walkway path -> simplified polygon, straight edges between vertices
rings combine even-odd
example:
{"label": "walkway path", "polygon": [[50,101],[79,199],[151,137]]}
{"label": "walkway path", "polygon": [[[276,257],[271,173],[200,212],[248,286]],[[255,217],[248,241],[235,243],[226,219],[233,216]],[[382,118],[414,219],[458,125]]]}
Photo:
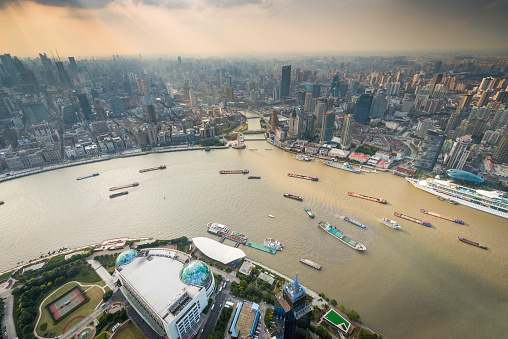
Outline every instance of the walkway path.
{"label": "walkway path", "polygon": [[113,278],[101,264],[101,263],[96,260],[92,259],[87,259],[88,264],[89,263],[99,276],[113,292],[116,289],[115,284],[115,282]]}

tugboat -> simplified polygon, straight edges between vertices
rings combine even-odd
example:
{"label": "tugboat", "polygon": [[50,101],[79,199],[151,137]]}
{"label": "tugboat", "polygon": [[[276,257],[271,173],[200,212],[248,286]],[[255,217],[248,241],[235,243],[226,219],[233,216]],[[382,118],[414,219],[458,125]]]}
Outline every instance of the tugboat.
{"label": "tugboat", "polygon": [[310,208],[305,208],[305,212],[307,213],[310,218],[314,218],[315,215],[314,214],[311,210]]}
{"label": "tugboat", "polygon": [[288,193],[284,193],[284,197],[300,201],[303,201],[303,198],[302,197],[293,195]]}

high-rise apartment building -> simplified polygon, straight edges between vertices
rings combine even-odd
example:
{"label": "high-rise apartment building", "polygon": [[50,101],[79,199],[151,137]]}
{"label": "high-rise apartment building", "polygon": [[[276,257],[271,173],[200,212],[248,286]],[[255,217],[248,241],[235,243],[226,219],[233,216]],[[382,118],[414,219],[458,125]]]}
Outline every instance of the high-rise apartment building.
{"label": "high-rise apartment building", "polygon": [[344,150],[350,149],[349,148],[351,144],[351,130],[353,121],[353,117],[349,114],[345,114],[342,126],[341,141],[341,148]]}
{"label": "high-rise apartment building", "polygon": [[318,126],[322,126],[323,114],[326,112],[327,108],[327,103],[322,101],[318,101],[316,104],[314,112],[314,114],[316,117],[317,124]]}
{"label": "high-rise apartment building", "polygon": [[463,167],[470,153],[473,142],[471,135],[466,135],[456,139],[457,140],[452,148],[450,155],[450,158],[447,164],[447,169],[455,169],[462,170]]}
{"label": "high-rise apartment building", "polygon": [[433,94],[436,87],[436,85],[440,83],[443,77],[443,74],[441,73],[435,73],[433,76],[433,77],[430,84],[430,95],[432,95]]}
{"label": "high-rise apartment building", "polygon": [[299,117],[297,114],[297,113],[296,109],[293,109],[292,114],[291,112],[289,123],[289,127],[288,136],[291,138],[296,138],[298,137],[300,133],[299,126]]}
{"label": "high-rise apartment building", "polygon": [[428,130],[425,138],[421,147],[417,158],[414,165],[416,167],[428,171],[432,171],[435,165],[445,139],[445,135],[441,131],[437,130]]}
{"label": "high-rise apartment building", "polygon": [[146,105],[147,113],[147,119],[148,123],[153,124],[155,124],[157,121],[155,110],[153,105],[148,105],[147,107]]}
{"label": "high-rise apartment building", "polygon": [[226,89],[226,95],[228,99],[229,102],[233,102],[234,101],[233,98],[233,87],[231,86],[227,86]]}
{"label": "high-rise apartment building", "polygon": [[489,97],[491,93],[491,90],[486,90],[484,91],[483,91],[479,100],[477,104],[478,107],[482,107],[486,105],[488,102]]}
{"label": "high-rise apartment building", "polygon": [[276,85],[275,87],[274,85],[273,92],[273,100],[280,100],[280,87]]}
{"label": "high-rise apartment building", "polygon": [[93,115],[89,101],[85,93],[78,93],[77,96],[82,113],[85,121],[89,121],[92,120],[92,115]]}
{"label": "high-rise apartment building", "polygon": [[497,163],[508,163],[508,128],[504,133],[504,134],[499,143],[499,144],[495,150],[492,157],[493,161]]}
{"label": "high-rise apartment building", "polygon": [[291,65],[287,65],[282,67],[282,77],[280,87],[280,93],[281,97],[289,97],[290,93],[290,89],[291,71]]}
{"label": "high-rise apartment building", "polygon": [[314,138],[315,128],[315,119],[316,119],[315,115],[311,114],[307,116],[306,120],[305,135],[305,139],[307,140],[311,140]]}
{"label": "high-rise apartment building", "polygon": [[323,117],[322,126],[320,139],[320,143],[323,144],[332,140],[333,136],[333,132],[335,119],[335,112],[333,111],[329,111],[325,113],[324,112]]}

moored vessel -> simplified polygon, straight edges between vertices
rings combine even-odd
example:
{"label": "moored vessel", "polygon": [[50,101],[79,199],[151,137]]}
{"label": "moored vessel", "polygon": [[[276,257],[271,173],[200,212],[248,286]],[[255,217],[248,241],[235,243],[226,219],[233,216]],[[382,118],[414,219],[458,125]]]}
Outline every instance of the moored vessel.
{"label": "moored vessel", "polygon": [[248,238],[247,236],[241,233],[236,231],[232,231],[231,234],[232,236],[245,240],[249,239]]}
{"label": "moored vessel", "polygon": [[429,222],[425,220],[421,220],[413,217],[402,214],[398,212],[394,212],[394,215],[403,219],[417,223],[425,226],[429,227],[433,226]]}
{"label": "moored vessel", "polygon": [[344,217],[344,220],[355,225],[356,226],[360,227],[361,228],[366,228],[366,226],[355,220],[351,219],[347,217]]}
{"label": "moored vessel", "polygon": [[221,174],[247,174],[250,172],[246,169],[242,169],[244,170],[222,170],[218,172]]}
{"label": "moored vessel", "polygon": [[128,191],[124,191],[110,195],[110,198],[115,198],[119,196],[125,195],[129,193]]}
{"label": "moored vessel", "polygon": [[383,217],[380,222],[387,226],[391,228],[399,230],[400,229],[401,229],[400,225],[398,225],[398,223],[393,220]]}
{"label": "moored vessel", "polygon": [[290,173],[286,174],[290,177],[298,178],[303,179],[314,181],[318,181],[318,177],[310,176],[301,175],[292,173]]}
{"label": "moored vessel", "polygon": [[209,223],[208,222],[207,227],[209,231],[212,229],[218,232],[220,231],[221,232],[226,234],[229,232],[229,228],[226,226],[222,224],[218,223]]}
{"label": "moored vessel", "polygon": [[459,204],[455,201],[448,199],[438,196],[438,199],[441,201],[449,203],[453,205],[455,205]]}
{"label": "moored vessel", "polygon": [[300,262],[301,262],[318,270],[321,270],[322,266],[321,265],[314,262],[310,260],[303,257],[300,258]]}
{"label": "moored vessel", "polygon": [[365,251],[366,247],[362,244],[357,242],[350,238],[346,236],[338,229],[335,226],[325,222],[321,221],[320,221],[318,225],[319,229],[320,228],[328,234],[329,234],[347,245],[352,248],[359,251]]}
{"label": "moored vessel", "polygon": [[303,198],[299,196],[294,195],[287,193],[283,193],[284,197],[300,201],[303,201]]}
{"label": "moored vessel", "polygon": [[279,251],[283,249],[284,245],[275,239],[271,238],[266,238],[264,241],[264,246],[271,248],[272,248]]}
{"label": "moored vessel", "polygon": [[295,155],[293,158],[296,160],[308,162],[313,160],[314,159],[310,157],[305,155],[299,154],[300,155]]}
{"label": "moored vessel", "polygon": [[0,201],[0,205],[3,205],[4,203],[4,201]]}
{"label": "moored vessel", "polygon": [[79,177],[75,179],[77,180],[81,180],[89,178],[98,176],[100,174],[98,173],[94,173],[94,174],[82,177]]}
{"label": "moored vessel", "polygon": [[314,218],[315,215],[314,214],[311,210],[310,208],[305,208],[305,212],[307,213],[310,218]]}
{"label": "moored vessel", "polygon": [[465,243],[478,247],[483,249],[488,250],[488,247],[484,245],[478,243],[464,238],[462,237],[458,237],[457,239]]}
{"label": "moored vessel", "polygon": [[270,214],[269,213],[268,217],[273,218],[274,218],[276,217],[272,215]]}
{"label": "moored vessel", "polygon": [[381,198],[377,198],[368,196],[353,192],[348,192],[348,195],[352,197],[362,198],[363,199],[379,203],[383,204],[387,204],[387,202],[385,199]]}
{"label": "moored vessel", "polygon": [[146,169],[142,169],[138,171],[141,173],[152,171],[166,169],[166,166],[164,165],[160,165],[160,166]]}
{"label": "moored vessel", "polygon": [[362,173],[361,170],[356,168],[352,166],[347,162],[342,165],[339,165],[341,164],[330,161],[324,161],[323,159],[322,163],[326,165],[331,167],[348,171],[354,173],[360,174]]}
{"label": "moored vessel", "polygon": [[458,218],[453,217],[453,218],[445,216],[443,216],[437,213],[431,212],[427,210],[423,209],[419,209],[422,213],[437,217],[442,219],[454,222],[460,224],[464,224],[464,221]]}
{"label": "moored vessel", "polygon": [[132,187],[136,187],[140,185],[138,184],[140,183],[136,182],[131,184],[121,186],[113,187],[109,188],[110,191],[112,191],[128,188]]}

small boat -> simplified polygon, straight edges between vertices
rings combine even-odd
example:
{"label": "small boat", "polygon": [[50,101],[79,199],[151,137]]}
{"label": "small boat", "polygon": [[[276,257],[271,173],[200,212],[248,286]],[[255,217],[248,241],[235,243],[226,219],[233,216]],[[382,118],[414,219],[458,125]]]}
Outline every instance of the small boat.
{"label": "small boat", "polygon": [[211,150],[209,146],[206,146],[205,149],[205,151],[210,151]]}
{"label": "small boat", "polygon": [[483,249],[488,250],[488,247],[484,245],[478,243],[464,238],[462,237],[458,237],[457,239],[465,243],[478,247]]}
{"label": "small boat", "polygon": [[98,173],[94,173],[94,174],[82,177],[79,177],[75,180],[81,180],[89,178],[98,176],[100,174]]}
{"label": "small boat", "polygon": [[137,187],[139,184],[140,183],[136,182],[131,184],[115,187],[112,187],[108,189],[111,191],[112,191],[128,188],[133,187]]}
{"label": "small boat", "polygon": [[361,228],[366,228],[366,226],[355,220],[351,219],[347,217],[344,217],[344,220],[353,224],[356,226],[360,227]]}
{"label": "small boat", "polygon": [[313,160],[314,159],[310,157],[305,155],[299,154],[300,155],[295,155],[293,158],[296,160],[308,162]]}
{"label": "small boat", "polygon": [[266,238],[264,241],[264,246],[280,251],[284,246],[284,245],[275,239],[271,238]]}
{"label": "small boat", "polygon": [[272,215],[270,214],[269,213],[268,217],[273,218],[274,218],[276,217]]}
{"label": "small boat", "polygon": [[302,197],[293,195],[288,193],[284,193],[284,195],[283,193],[284,197],[300,201],[303,201],[303,198]]}
{"label": "small boat", "polygon": [[249,176],[248,179],[261,179],[261,177],[259,176]]}
{"label": "small boat", "polygon": [[258,149],[253,148],[249,148],[249,150],[253,151],[257,151]]}
{"label": "small boat", "polygon": [[314,214],[311,210],[310,208],[305,208],[305,212],[307,213],[310,218],[314,218],[315,215]]}
{"label": "small boat", "polygon": [[124,191],[110,195],[110,198],[115,198],[120,196],[125,195],[129,193],[128,191]]}
{"label": "small boat", "polygon": [[0,201],[0,205],[3,205],[4,203],[4,201]]}
{"label": "small boat", "polygon": [[152,168],[144,169],[139,170],[139,173],[142,173],[152,171],[166,169],[166,166],[164,165],[160,165],[160,166]]}
{"label": "small boat", "polygon": [[301,175],[297,174],[289,173],[287,174],[289,177],[293,177],[296,178],[309,180],[314,181],[318,181],[318,177],[310,176]]}
{"label": "small boat", "polygon": [[398,223],[393,220],[383,217],[381,220],[382,223],[387,226],[394,229],[401,229],[401,228],[398,224]]}
{"label": "small boat", "polygon": [[218,232],[219,231],[223,233],[227,233],[229,232],[229,228],[226,226],[222,224],[216,223],[208,223],[207,226],[208,230],[214,229],[215,230]]}
{"label": "small boat", "polygon": [[221,174],[247,174],[250,172],[246,169],[242,169],[244,170],[222,170],[218,172]]}
{"label": "small boat", "polygon": [[248,238],[247,236],[241,233],[236,231],[232,231],[231,234],[232,236],[245,240],[249,239]]}

